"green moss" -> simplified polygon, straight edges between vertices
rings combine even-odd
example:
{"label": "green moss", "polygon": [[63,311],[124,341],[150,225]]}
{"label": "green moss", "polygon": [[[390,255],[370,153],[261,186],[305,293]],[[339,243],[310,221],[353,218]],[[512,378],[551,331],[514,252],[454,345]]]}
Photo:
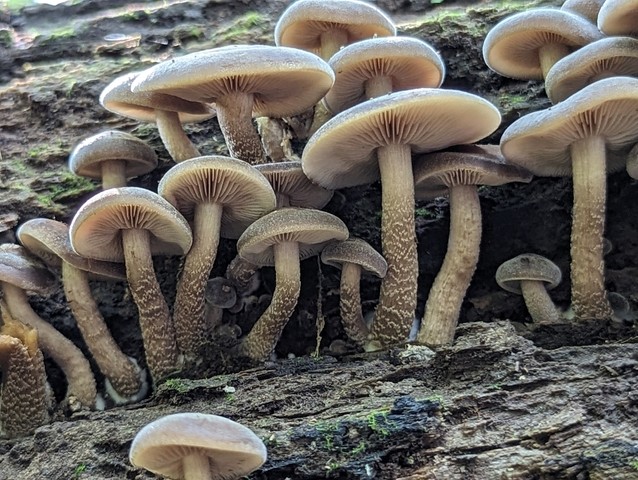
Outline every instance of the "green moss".
{"label": "green moss", "polygon": [[165,390],[172,390],[180,394],[184,394],[190,390],[190,388],[183,380],[178,378],[168,379],[159,387]]}
{"label": "green moss", "polygon": [[245,14],[237,19],[226,27],[222,27],[216,32],[215,37],[216,42],[220,44],[227,44],[234,43],[249,42],[258,36],[267,33],[270,29],[270,25],[267,17],[258,12],[253,11]]}

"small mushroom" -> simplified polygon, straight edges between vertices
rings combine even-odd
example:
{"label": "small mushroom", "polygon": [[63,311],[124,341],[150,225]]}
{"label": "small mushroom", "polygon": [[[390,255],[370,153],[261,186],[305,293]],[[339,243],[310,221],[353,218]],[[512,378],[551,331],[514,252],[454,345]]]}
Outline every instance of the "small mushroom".
{"label": "small mushroom", "polygon": [[630,177],[634,179],[638,179],[638,142],[630,151],[627,156],[626,166],[626,170]]}
{"label": "small mushroom", "polygon": [[179,413],[162,417],[148,424],[137,433],[130,447],[129,460],[135,466],[165,477],[177,480],[229,480],[240,479],[257,469],[266,461],[267,453],[265,445],[257,435],[246,427],[225,417],[200,413]]}
{"label": "small mushroom", "polygon": [[500,287],[507,291],[521,295],[522,294],[529,313],[535,324],[552,324],[559,323],[561,314],[546,291],[553,289],[560,283],[562,276],[560,269],[552,262],[543,256],[529,253],[520,255],[505,262],[498,267],[495,277],[496,281]]}

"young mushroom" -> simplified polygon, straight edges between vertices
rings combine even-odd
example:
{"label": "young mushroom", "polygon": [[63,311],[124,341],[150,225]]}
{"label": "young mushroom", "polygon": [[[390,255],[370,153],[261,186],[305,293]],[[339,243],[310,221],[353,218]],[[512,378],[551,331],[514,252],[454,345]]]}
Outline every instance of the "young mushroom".
{"label": "young mushroom", "polygon": [[537,324],[558,324],[562,315],[546,291],[553,289],[560,283],[562,276],[560,269],[552,262],[543,256],[529,253],[519,255],[505,262],[498,267],[495,276],[496,281],[500,287],[507,291],[522,295],[533,322]]}

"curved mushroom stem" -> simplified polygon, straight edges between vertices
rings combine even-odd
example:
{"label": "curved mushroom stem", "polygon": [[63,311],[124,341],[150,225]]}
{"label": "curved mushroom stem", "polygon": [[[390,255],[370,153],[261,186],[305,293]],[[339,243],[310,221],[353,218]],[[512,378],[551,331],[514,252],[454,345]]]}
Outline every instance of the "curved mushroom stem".
{"label": "curved mushroom stem", "polygon": [[529,313],[534,323],[541,324],[554,324],[560,322],[560,313],[553,302],[546,289],[544,283],[540,281],[525,280],[520,282],[520,287]]}
{"label": "curved mushroom stem", "polygon": [[123,160],[109,160],[101,163],[102,181],[102,189],[106,190],[110,188],[117,188],[126,186],[127,182],[126,173],[126,162]]}
{"label": "curved mushroom stem", "polygon": [[243,160],[253,165],[265,163],[265,153],[259,136],[252,122],[253,95],[239,92],[230,92],[217,101],[216,105],[218,121],[231,157]]}
{"label": "curved mushroom stem", "polygon": [[181,360],[177,346],[174,328],[170,316],[168,306],[162,293],[154,271],[150,248],[149,231],[140,229],[128,229],[122,231],[122,237],[128,283],[134,301],[138,308],[140,325],[145,351],[146,360],[151,377],[156,383],[181,368]]}
{"label": "curved mushroom stem", "polygon": [[29,304],[25,291],[6,282],[2,282],[2,288],[6,304],[12,317],[37,330],[39,344],[43,352],[52,358],[55,363],[61,368],[67,379],[67,398],[71,407],[75,401],[88,408],[94,408],[97,396],[96,383],[88,361],[79,348],[36,313]]}
{"label": "curved mushroom stem", "polygon": [[417,342],[429,345],[442,345],[452,343],[462,304],[478,262],[482,227],[480,204],[476,185],[452,185],[449,189],[450,217],[450,232],[447,251],[441,268],[434,281],[426,303],[425,312],[417,338]]}
{"label": "curved mushroom stem", "polygon": [[204,203],[196,205],[194,215],[193,238],[192,246],[185,258],[181,276],[178,282],[173,317],[178,347],[184,356],[186,362],[196,361],[201,358],[202,350],[206,345],[208,332],[205,314],[205,293],[208,279],[214,263],[217,253],[223,206],[217,203]]}
{"label": "curved mushroom stem", "polygon": [[213,480],[209,460],[205,455],[191,454],[184,457],[182,460],[183,479],[187,480]]}
{"label": "curved mushroom stem", "polygon": [[414,213],[414,183],[410,147],[406,145],[391,145],[377,149],[382,185],[382,205],[381,238],[382,250],[388,266],[387,272],[381,284],[379,300],[371,330],[371,338],[384,346],[406,341],[412,324],[416,305],[418,266]]}
{"label": "curved mushroom stem", "polygon": [[573,143],[571,149],[573,176],[573,199],[571,245],[571,262],[572,306],[577,319],[610,319],[613,313],[607,298],[604,281],[604,270],[603,245],[606,203],[606,169],[605,140],[599,136],[592,136]]}
{"label": "curved mushroom stem", "polygon": [[95,302],[89,285],[87,272],[73,266],[67,262],[62,263],[62,278],[65,295],[76,321],[81,334],[98,367],[111,384],[117,394],[124,398],[135,398],[142,388],[142,384],[137,367],[120,349],[113,339],[103,318]]}
{"label": "curved mushroom stem", "polygon": [[359,345],[364,345],[370,332],[362,313],[360,294],[361,267],[355,263],[345,262],[342,266],[340,285],[340,312],[342,324],[347,335]]}
{"label": "curved mushroom stem", "polygon": [[553,65],[560,60],[565,57],[570,53],[570,48],[563,44],[550,43],[541,47],[538,52],[542,75],[544,80],[547,76],[547,74]]}
{"label": "curved mushroom stem", "polygon": [[158,131],[164,145],[172,159],[177,163],[200,156],[200,152],[191,141],[186,134],[180,121],[178,112],[172,111],[156,110],[155,114]]}
{"label": "curved mushroom stem", "polygon": [[297,242],[284,242],[273,246],[275,263],[276,285],[270,305],[257,321],[249,333],[239,346],[240,353],[257,361],[265,361],[274,350],[284,328],[296,306],[300,292],[300,275],[299,246]]}

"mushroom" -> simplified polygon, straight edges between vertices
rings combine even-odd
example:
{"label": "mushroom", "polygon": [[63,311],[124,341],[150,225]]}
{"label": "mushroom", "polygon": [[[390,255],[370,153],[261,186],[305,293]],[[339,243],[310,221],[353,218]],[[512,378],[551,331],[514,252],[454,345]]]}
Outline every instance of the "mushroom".
{"label": "mushroom", "polygon": [[638,36],[638,0],[606,0],[600,10],[597,20],[598,28],[606,35],[617,35]]}
{"label": "mushroom", "polygon": [[348,236],[348,230],[344,223],[334,215],[319,210],[288,207],[276,210],[259,219],[249,226],[238,240],[237,247],[240,256],[254,264],[261,266],[275,266],[276,284],[270,305],[243,339],[239,347],[239,353],[256,361],[265,361],[272,352],[297,303],[300,290],[300,261],[321,252],[328,242],[336,240],[345,240]]}
{"label": "mushroom", "polygon": [[466,145],[453,148],[447,151],[431,153],[416,158],[414,164],[415,197],[419,200],[430,199],[443,194],[449,195],[450,215],[450,230],[447,251],[442,265],[429,292],[424,314],[417,337],[417,342],[428,345],[442,345],[452,343],[462,304],[479,259],[482,225],[481,209],[478,192],[478,185],[496,186],[511,182],[530,182],[532,174],[519,166],[507,165],[497,145]]}
{"label": "mushroom", "polygon": [[226,238],[238,238],[250,224],[275,208],[275,195],[270,184],[260,172],[249,164],[237,159],[221,156],[204,156],[185,161],[171,168],[163,177],[158,188],[158,193],[165,198],[193,224],[193,244],[185,259],[181,275],[178,282],[173,315],[178,346],[189,362],[201,359],[202,349],[206,345],[207,329],[204,311],[204,296],[206,285],[216,257],[220,235]]}
{"label": "mushroom", "polygon": [[291,48],[257,45],[233,45],[193,53],[161,63],[141,73],[132,84],[132,92],[153,92],[169,94],[192,101],[216,104],[217,118],[231,156],[254,164],[263,163],[265,157],[260,138],[252,123],[252,116],[284,117],[299,114],[312,106],[329,90],[335,76],[327,64],[311,53]]}
{"label": "mushroom", "polygon": [[519,255],[505,262],[498,267],[495,276],[496,281],[500,287],[507,291],[521,295],[522,294],[529,313],[535,324],[554,324],[560,322],[561,314],[546,291],[553,289],[560,283],[562,276],[561,270],[550,260],[540,255],[529,253]]}
{"label": "mushroom", "polygon": [[610,317],[612,311],[606,296],[604,280],[603,238],[605,221],[606,189],[606,173],[624,168],[627,152],[638,140],[638,79],[626,77],[613,77],[600,80],[584,88],[550,109],[531,113],[517,120],[506,129],[501,138],[501,149],[508,161],[523,166],[538,176],[573,176],[573,198],[571,244],[571,271],[572,305],[577,319],[604,319]]}
{"label": "mushroom", "polygon": [[72,221],[69,233],[72,247],[80,255],[91,259],[115,262],[124,262],[130,290],[139,312],[139,318],[148,369],[153,380],[157,382],[180,369],[182,360],[177,347],[174,329],[167,304],[155,275],[152,258],[152,254],[185,254],[191,248],[192,236],[187,221],[171,204],[153,192],[138,187],[124,187],[116,189],[110,189],[97,194],[80,207]]}
{"label": "mushroom", "polygon": [[28,302],[27,290],[43,295],[49,295],[54,287],[54,280],[49,271],[34,258],[21,246],[13,244],[0,244],[0,283],[9,316],[37,330],[38,343],[42,351],[51,358],[62,370],[67,380],[67,389],[66,400],[70,408],[74,410],[82,407],[95,408],[97,395],[95,379],[88,361],[79,348],[35,312]]}
{"label": "mushroom", "polygon": [[599,39],[603,36],[596,26],[583,17],[565,10],[546,8],[537,8],[515,14],[504,19],[488,32],[483,43],[483,58],[489,68],[504,76],[517,79],[540,80],[545,78],[550,68],[559,60],[578,48]]}
{"label": "mushroom", "polygon": [[414,180],[412,168],[412,152],[421,153],[443,149],[456,144],[475,142],[493,132],[500,124],[500,113],[491,103],[475,95],[459,91],[428,88],[422,88],[393,93],[367,101],[337,115],[320,128],[307,144],[302,155],[302,165],[305,173],[312,181],[326,188],[336,189],[369,183],[381,178],[382,194],[381,241],[382,253],[388,264],[388,271],[382,282],[379,300],[372,329],[373,340],[385,346],[406,340],[412,324],[416,305],[418,265],[414,213]]}
{"label": "mushroom", "polygon": [[341,269],[340,292],[340,312],[342,324],[347,335],[358,344],[365,347],[370,331],[362,313],[360,293],[360,281],[362,273],[368,272],[380,278],[385,276],[387,269],[387,264],[384,258],[366,242],[361,239],[352,237],[344,241],[333,243],[325,247],[321,254],[322,263]]}
{"label": "mushroom", "polygon": [[635,178],[633,179],[638,179],[638,142],[630,151],[627,156],[626,166],[626,170],[630,177]]}
{"label": "mushroom", "polygon": [[598,14],[605,0],[565,0],[561,6],[561,10],[565,10],[582,16],[594,24],[597,23]]}
{"label": "mushroom", "polygon": [[259,437],[248,428],[225,417],[200,413],[179,413],[162,417],[150,423],[141,429],[134,438],[130,448],[129,459],[134,466],[146,469],[156,474],[176,480],[230,480],[242,478],[258,468],[265,462],[267,455],[266,447]]}
{"label": "mushroom", "polygon": [[192,143],[184,131],[182,124],[202,121],[210,118],[215,115],[214,109],[201,102],[191,102],[169,94],[149,92],[131,92],[131,85],[141,72],[132,72],[117,78],[110,83],[102,92],[99,99],[102,106],[111,112],[143,122],[149,122],[156,123],[160,137],[170,156],[176,163],[187,159],[200,156],[198,149]]}
{"label": "mushroom", "polygon": [[145,396],[147,389],[144,372],[140,370],[135,360],[125,355],[112,337],[93,297],[89,284],[89,275],[93,274],[105,278],[116,280],[123,280],[127,277],[122,264],[87,259],[74,252],[70,244],[68,226],[64,223],[48,219],[38,218],[27,221],[20,226],[17,233],[20,243],[32,253],[54,268],[61,268],[63,285],[66,298],[75,318],[81,334],[99,369],[105,377],[106,390],[114,401],[119,404],[138,401]]}
{"label": "mushroom", "polygon": [[146,143],[130,134],[124,132],[109,130],[92,136],[80,142],[69,155],[69,169],[77,175],[102,180],[102,188],[105,189],[126,186],[127,178],[138,176],[150,172],[156,168],[158,161],[156,154]]}

